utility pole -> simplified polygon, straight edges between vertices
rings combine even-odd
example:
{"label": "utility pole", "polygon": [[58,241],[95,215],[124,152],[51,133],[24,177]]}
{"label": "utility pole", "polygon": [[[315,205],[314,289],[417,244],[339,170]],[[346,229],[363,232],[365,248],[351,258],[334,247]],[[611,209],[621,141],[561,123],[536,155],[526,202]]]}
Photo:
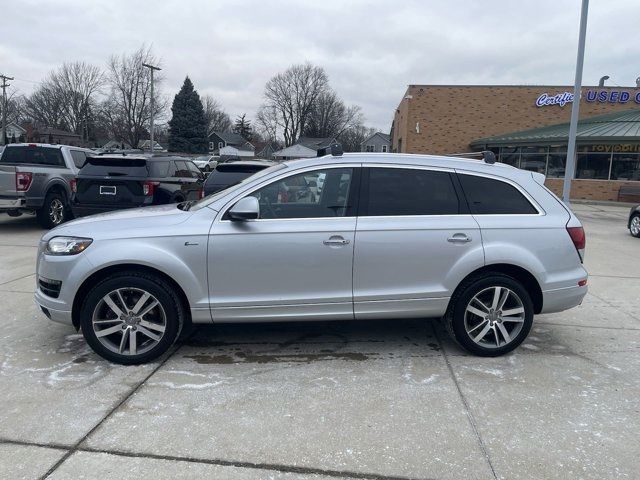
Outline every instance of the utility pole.
{"label": "utility pole", "polygon": [[6,88],[11,85],[7,83],[8,80],[12,80],[15,78],[2,75],[0,75],[0,79],[2,80],[2,123],[1,144],[4,145],[6,144],[6,132],[7,122],[6,117],[7,107],[7,103]]}
{"label": "utility pole", "polygon": [[575,170],[575,161],[576,157],[575,153],[577,128],[579,114],[580,98],[584,57],[586,31],[589,0],[582,0],[578,48],[575,76],[574,93],[574,97],[572,105],[567,152],[567,158],[565,168],[565,174],[563,186],[563,199],[566,204],[570,204],[570,198],[571,182],[573,178]]}
{"label": "utility pole", "polygon": [[161,68],[148,64],[142,63],[143,67],[149,68],[151,77],[151,93],[150,106],[151,110],[150,117],[150,150],[153,155],[154,149],[154,70],[161,70]]}

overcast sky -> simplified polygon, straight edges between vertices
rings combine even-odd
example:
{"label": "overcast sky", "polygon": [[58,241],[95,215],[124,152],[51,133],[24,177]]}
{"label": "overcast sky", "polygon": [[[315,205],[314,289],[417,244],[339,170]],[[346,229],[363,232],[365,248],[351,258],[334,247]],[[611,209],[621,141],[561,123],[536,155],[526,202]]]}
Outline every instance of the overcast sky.
{"label": "overcast sky", "polygon": [[[232,117],[245,112],[252,118],[261,102],[264,84],[271,76],[292,64],[309,61],[326,69],[332,86],[347,103],[361,105],[368,125],[388,130],[396,107],[408,84],[573,84],[580,8],[580,0],[463,1],[355,0],[276,1],[172,0],[141,1],[131,0],[5,0],[0,21],[0,72],[17,78],[12,84],[23,93],[29,93],[48,72],[66,61],[81,60],[103,66],[110,55],[131,52],[146,42],[161,60],[165,79],[161,90],[172,98],[188,73],[199,92],[214,95]],[[640,33],[637,26],[640,10],[639,0],[592,0],[589,14],[584,79],[584,84],[595,84],[603,74],[611,75],[610,85],[631,86],[640,74]]]}

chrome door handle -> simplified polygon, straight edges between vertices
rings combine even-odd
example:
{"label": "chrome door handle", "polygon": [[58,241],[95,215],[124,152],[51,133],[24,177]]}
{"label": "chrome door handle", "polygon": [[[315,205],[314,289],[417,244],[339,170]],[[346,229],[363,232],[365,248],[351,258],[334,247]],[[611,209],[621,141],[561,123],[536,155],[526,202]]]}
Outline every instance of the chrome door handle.
{"label": "chrome door handle", "polygon": [[472,241],[472,239],[465,234],[460,233],[456,233],[447,239],[448,242],[453,243],[467,243]]}
{"label": "chrome door handle", "polygon": [[333,236],[328,239],[329,240],[324,240],[322,244],[330,246],[335,246],[348,245],[350,242],[350,240],[344,238],[339,236]]}

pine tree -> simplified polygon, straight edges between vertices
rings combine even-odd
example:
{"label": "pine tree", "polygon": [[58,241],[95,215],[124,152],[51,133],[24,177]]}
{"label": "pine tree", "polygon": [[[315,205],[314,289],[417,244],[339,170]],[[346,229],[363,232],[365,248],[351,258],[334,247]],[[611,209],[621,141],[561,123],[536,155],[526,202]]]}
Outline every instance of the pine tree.
{"label": "pine tree", "polygon": [[168,150],[173,152],[194,153],[207,153],[208,149],[207,125],[202,104],[200,98],[188,76],[187,76],[181,89],[175,97],[172,106],[172,118],[169,122]]}
{"label": "pine tree", "polygon": [[250,120],[245,120],[246,114],[241,114],[243,115],[237,117],[233,128],[233,132],[240,135],[246,139],[247,141],[251,141],[253,134]]}

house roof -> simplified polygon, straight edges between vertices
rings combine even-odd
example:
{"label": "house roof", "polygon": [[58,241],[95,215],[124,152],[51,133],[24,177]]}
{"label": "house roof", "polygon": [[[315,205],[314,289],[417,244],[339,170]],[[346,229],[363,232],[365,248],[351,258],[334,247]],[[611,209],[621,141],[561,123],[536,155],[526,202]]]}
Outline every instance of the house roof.
{"label": "house roof", "polygon": [[219,137],[229,145],[237,146],[242,144],[249,143],[244,137],[239,134],[231,132],[225,132],[215,131],[211,134],[215,134]]}
{"label": "house roof", "polygon": [[14,122],[11,122],[7,124],[7,129],[11,128],[9,127],[13,127],[13,128],[23,132],[24,133],[26,133],[26,129],[25,129],[19,125]]}
{"label": "house roof", "polygon": [[277,151],[273,153],[274,157],[301,158],[308,158],[317,156],[317,149],[309,147],[299,143],[297,143],[285,148]]}
{"label": "house roof", "polygon": [[[577,128],[577,143],[616,143],[634,141],[640,141],[640,109],[636,109],[597,116],[579,120]],[[478,139],[470,143],[472,147],[512,145],[527,144],[527,145],[557,143],[564,143],[568,142],[569,123],[562,123],[549,126]]]}
{"label": "house roof", "polygon": [[323,149],[328,147],[335,142],[335,138],[329,138],[331,137],[324,138],[300,137],[293,145],[302,145],[317,152],[318,150]]}
{"label": "house roof", "polygon": [[389,143],[391,142],[391,138],[389,134],[385,134],[381,132],[375,132],[375,133],[366,138],[362,143],[361,141],[361,145],[363,145],[369,141],[374,137],[376,136],[380,136],[383,140]]}
{"label": "house roof", "polygon": [[233,148],[239,151],[244,151],[253,152],[256,150],[255,149],[251,143],[245,142],[244,144],[240,145],[232,145],[230,144],[223,148]]}

